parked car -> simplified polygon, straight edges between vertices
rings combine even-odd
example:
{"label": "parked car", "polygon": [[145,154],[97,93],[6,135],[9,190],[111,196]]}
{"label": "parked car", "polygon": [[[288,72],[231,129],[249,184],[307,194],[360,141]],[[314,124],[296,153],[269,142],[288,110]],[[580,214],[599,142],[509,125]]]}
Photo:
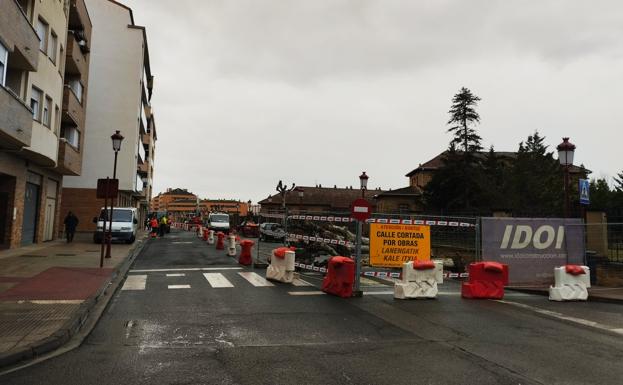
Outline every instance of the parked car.
{"label": "parked car", "polygon": [[238,232],[242,235],[246,237],[259,237],[259,225],[253,221],[251,220],[244,220],[238,227]]}
{"label": "parked car", "polygon": [[262,223],[260,226],[260,240],[263,241],[267,240],[282,241],[286,235],[285,231],[280,223]]}
{"label": "parked car", "polygon": [[[128,207],[114,207],[112,215],[112,223],[111,230],[112,240],[123,241],[127,243],[133,243],[136,239],[139,226],[138,223],[138,211],[136,208]],[[110,218],[108,215],[110,209],[102,208],[99,216],[93,218],[93,222],[97,224],[96,230],[93,235],[93,239],[95,243],[101,243],[104,238],[103,233],[104,220],[107,220],[106,227],[106,231],[108,234],[108,226],[110,226]]]}

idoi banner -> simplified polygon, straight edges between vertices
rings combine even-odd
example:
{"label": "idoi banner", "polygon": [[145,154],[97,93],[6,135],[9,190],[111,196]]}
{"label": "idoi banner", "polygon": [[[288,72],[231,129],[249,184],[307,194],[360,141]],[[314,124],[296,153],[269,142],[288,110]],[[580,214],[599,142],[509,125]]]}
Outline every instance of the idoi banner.
{"label": "idoi banner", "polygon": [[535,218],[482,218],[482,252],[483,260],[495,261],[509,265],[509,286],[548,286],[554,284],[553,268],[567,264],[583,264],[585,248],[584,241],[584,227],[581,219]]}

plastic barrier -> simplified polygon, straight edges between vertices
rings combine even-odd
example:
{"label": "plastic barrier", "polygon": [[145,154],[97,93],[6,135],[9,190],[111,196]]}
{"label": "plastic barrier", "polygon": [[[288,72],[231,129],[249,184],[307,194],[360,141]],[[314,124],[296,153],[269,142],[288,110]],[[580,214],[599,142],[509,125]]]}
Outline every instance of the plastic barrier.
{"label": "plastic barrier", "polygon": [[554,274],[555,284],[549,288],[549,299],[553,301],[585,301],[588,297],[588,288],[591,286],[590,281],[590,270],[587,266],[573,265],[566,265],[554,269]]}
{"label": "plastic barrier", "polygon": [[322,291],[331,294],[346,298],[351,297],[352,295],[355,276],[355,263],[351,258],[340,256],[335,256],[329,260],[327,273],[322,283]]}
{"label": "plastic barrier", "polygon": [[208,239],[208,235],[209,233],[207,228],[203,228],[202,231],[202,237],[203,241],[207,241]]}
{"label": "plastic barrier", "polygon": [[295,268],[294,264],[295,260],[295,251],[291,248],[282,247],[273,250],[271,260],[266,271],[266,278],[269,279],[286,283],[292,283],[294,279],[294,274]]}
{"label": "plastic barrier", "polygon": [[197,237],[201,238],[202,236],[202,226],[197,226],[195,230],[196,231]]}
{"label": "plastic barrier", "polygon": [[443,265],[442,261],[411,261],[403,264],[402,271],[402,280],[394,284],[394,298],[398,299],[421,298],[436,298],[438,291],[438,284],[443,283]]}
{"label": "plastic barrier", "polygon": [[461,293],[463,298],[501,299],[504,297],[504,286],[508,284],[508,265],[495,262],[478,262],[469,264],[469,282],[462,282]]}
{"label": "plastic barrier", "polygon": [[251,240],[246,239],[241,241],[240,240],[241,250],[240,255],[238,260],[239,264],[244,265],[251,265],[252,263],[252,256],[251,254],[252,248],[255,243],[255,242]]}
{"label": "plastic barrier", "polygon": [[224,239],[225,235],[223,232],[219,232],[217,233],[216,234],[217,238],[216,247],[217,250],[224,250]]}
{"label": "plastic barrier", "polygon": [[236,246],[236,239],[235,235],[230,234],[228,237],[228,245],[227,252],[228,256],[235,257],[237,253]]}
{"label": "plastic barrier", "polygon": [[207,242],[210,246],[211,245],[215,243],[215,234],[214,230],[208,230],[208,235]]}

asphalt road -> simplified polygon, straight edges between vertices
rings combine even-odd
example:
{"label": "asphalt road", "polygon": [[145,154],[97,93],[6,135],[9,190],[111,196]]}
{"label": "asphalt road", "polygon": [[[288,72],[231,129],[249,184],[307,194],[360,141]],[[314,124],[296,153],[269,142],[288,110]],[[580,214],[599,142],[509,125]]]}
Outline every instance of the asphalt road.
{"label": "asphalt road", "polygon": [[[343,299],[317,293],[318,287],[278,284],[261,287],[264,271],[238,267],[236,261],[195,238],[193,234],[174,231],[165,238],[151,240],[137,259],[122,289],[118,291],[98,325],[80,348],[32,367],[0,377],[1,384],[355,384],[622,384],[623,336],[615,330],[623,328],[622,306],[615,304],[581,303],[552,304],[544,297],[509,292],[504,301],[461,300],[456,282],[445,282],[437,300],[397,301],[389,293],[391,287],[368,286],[369,294],[359,299]],[[315,277],[301,277],[305,281],[317,285]]]}

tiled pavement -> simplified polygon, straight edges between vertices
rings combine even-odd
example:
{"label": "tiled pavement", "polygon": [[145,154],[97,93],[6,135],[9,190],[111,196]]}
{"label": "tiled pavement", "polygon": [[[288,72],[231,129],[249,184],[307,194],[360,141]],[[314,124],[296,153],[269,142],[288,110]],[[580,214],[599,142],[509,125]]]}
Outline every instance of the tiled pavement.
{"label": "tiled pavement", "polygon": [[22,360],[32,358],[58,347],[69,340],[80,328],[91,310],[101,298],[110,281],[116,276],[124,274],[129,267],[131,258],[139,252],[143,244],[144,234],[133,245],[117,244],[112,245],[112,257],[104,260],[104,267],[99,269],[100,257],[100,245],[92,243],[92,234],[78,234],[72,244],[59,241],[9,250],[0,251],[0,367],[14,364]]}

